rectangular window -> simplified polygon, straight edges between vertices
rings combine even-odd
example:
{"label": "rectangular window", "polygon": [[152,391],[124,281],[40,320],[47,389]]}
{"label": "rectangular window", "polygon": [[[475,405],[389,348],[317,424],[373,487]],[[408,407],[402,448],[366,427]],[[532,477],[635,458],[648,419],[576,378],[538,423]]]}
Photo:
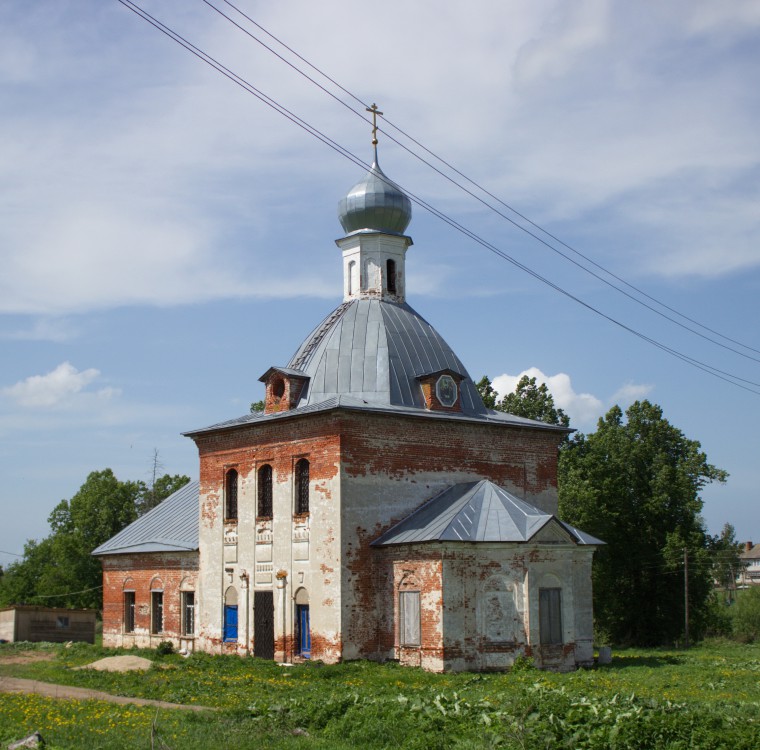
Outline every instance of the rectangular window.
{"label": "rectangular window", "polygon": [[124,632],[131,633],[135,630],[135,591],[128,591],[124,593]]}
{"label": "rectangular window", "polygon": [[181,595],[182,621],[182,635],[194,635],[194,592],[182,592]]}
{"label": "rectangular window", "polygon": [[541,588],[539,592],[539,611],[540,641],[542,645],[555,645],[562,644],[561,589],[557,588]]}
{"label": "rectangular window", "polygon": [[420,591],[405,591],[399,593],[399,642],[401,646],[420,646]]}
{"label": "rectangular window", "polygon": [[157,634],[163,632],[163,591],[151,591],[151,634]]}
{"label": "rectangular window", "polygon": [[65,629],[69,628],[69,616],[57,616],[56,627],[60,629]]}

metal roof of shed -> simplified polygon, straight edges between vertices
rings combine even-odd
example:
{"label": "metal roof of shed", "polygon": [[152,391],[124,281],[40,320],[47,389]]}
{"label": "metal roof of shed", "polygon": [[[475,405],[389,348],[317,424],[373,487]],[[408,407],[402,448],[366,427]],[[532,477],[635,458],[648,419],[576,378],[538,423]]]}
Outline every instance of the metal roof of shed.
{"label": "metal roof of shed", "polygon": [[199,481],[191,481],[164,500],[157,506],[136,520],[92,552],[95,556],[114,554],[121,554],[151,552],[191,551],[199,549]]}
{"label": "metal roof of shed", "polygon": [[395,525],[371,544],[377,546],[431,542],[528,542],[543,528],[554,521],[570,534],[575,544],[586,545],[603,544],[603,542],[560,521],[554,516],[514,496],[489,480],[482,480],[454,485],[435,496],[402,521]]}

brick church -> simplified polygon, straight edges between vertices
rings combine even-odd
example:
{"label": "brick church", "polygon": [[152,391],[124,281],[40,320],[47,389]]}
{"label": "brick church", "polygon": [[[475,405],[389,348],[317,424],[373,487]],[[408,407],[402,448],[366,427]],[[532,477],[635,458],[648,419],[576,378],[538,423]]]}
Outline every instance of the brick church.
{"label": "brick church", "polygon": [[557,448],[567,429],[486,409],[467,370],[438,332],[407,303],[405,259],[413,240],[405,233],[411,219],[411,200],[380,170],[376,155],[369,173],[339,202],[339,218],[345,234],[336,243],[342,254],[344,300],[305,339],[287,364],[272,366],[259,378],[266,386],[265,410],[185,433],[199,450],[199,481],[188,484],[93,552],[103,561],[103,629],[105,646],[152,646],[169,639],[180,649],[248,655],[285,662],[311,658],[331,663],[348,659],[395,660],[434,671],[507,669],[522,654],[544,668],[566,670],[593,663],[591,568],[593,552],[601,542],[557,518]]}

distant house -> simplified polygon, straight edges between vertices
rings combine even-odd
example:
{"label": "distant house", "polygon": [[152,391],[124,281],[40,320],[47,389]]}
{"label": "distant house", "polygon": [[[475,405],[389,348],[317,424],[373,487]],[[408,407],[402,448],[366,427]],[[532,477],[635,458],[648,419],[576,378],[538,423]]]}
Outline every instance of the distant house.
{"label": "distant house", "polygon": [[0,610],[0,641],[13,642],[23,641],[34,642],[60,642],[77,641],[95,643],[96,610],[56,608],[40,606],[15,605]]}
{"label": "distant house", "polygon": [[760,585],[760,544],[753,544],[752,541],[746,541],[744,551],[739,556],[743,566],[739,573],[737,583],[744,586],[755,585]]}

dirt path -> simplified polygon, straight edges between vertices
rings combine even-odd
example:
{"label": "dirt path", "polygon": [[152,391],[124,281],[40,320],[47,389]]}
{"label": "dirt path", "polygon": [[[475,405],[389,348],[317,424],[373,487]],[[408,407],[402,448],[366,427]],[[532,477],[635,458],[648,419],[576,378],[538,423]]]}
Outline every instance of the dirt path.
{"label": "dirt path", "polygon": [[194,705],[180,704],[148,699],[113,695],[108,693],[82,688],[42,682],[28,679],[0,676],[0,692],[13,693],[31,693],[53,698],[82,700],[95,699],[120,704],[131,704],[171,709],[178,709],[196,711],[216,710],[212,708]]}

